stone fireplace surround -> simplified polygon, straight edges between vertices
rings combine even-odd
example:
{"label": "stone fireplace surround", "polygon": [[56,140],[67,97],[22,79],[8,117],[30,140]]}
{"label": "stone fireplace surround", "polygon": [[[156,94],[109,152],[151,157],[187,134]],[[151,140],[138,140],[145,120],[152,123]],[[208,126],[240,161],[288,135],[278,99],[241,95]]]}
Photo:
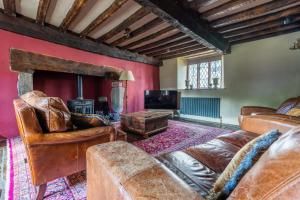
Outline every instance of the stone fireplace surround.
{"label": "stone fireplace surround", "polygon": [[36,70],[48,71],[68,73],[84,75],[99,76],[97,77],[109,78],[114,80],[118,78],[121,72],[121,70],[117,68],[106,66],[99,66],[91,64],[58,58],[40,54],[38,54],[17,49],[10,49],[10,66],[11,70],[19,73],[18,78],[17,87],[19,96],[25,93],[33,90],[33,75]]}

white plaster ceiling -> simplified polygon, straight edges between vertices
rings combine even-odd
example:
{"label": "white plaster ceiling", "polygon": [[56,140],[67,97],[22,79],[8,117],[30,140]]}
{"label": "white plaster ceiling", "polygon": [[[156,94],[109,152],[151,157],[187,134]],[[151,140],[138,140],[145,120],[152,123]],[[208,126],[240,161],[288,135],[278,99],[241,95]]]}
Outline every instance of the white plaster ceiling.
{"label": "white plaster ceiling", "polygon": [[16,12],[22,15],[32,19],[36,19],[37,12],[39,3],[39,0],[19,0],[17,1],[16,2]]}
{"label": "white plaster ceiling", "polygon": [[75,0],[51,0],[47,13],[46,20],[46,22],[57,27],[59,27],[66,16],[68,12],[72,6]]}

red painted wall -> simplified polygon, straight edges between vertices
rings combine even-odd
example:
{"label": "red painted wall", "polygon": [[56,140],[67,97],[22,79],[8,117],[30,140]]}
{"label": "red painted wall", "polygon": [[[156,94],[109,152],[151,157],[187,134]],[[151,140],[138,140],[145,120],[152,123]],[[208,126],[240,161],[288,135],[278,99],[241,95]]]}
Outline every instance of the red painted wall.
{"label": "red painted wall", "polygon": [[[17,98],[17,79],[18,73],[10,71],[9,64],[9,48],[16,48],[66,59],[89,63],[97,65],[105,65],[132,71],[135,77],[135,81],[128,84],[128,112],[142,110],[144,101],[143,96],[144,89],[159,89],[159,68],[150,65],[118,59],[91,53],[40,40],[1,30],[0,31],[0,85],[1,89],[0,96],[0,135],[8,137],[17,136],[18,132],[15,119],[15,115],[12,103],[13,99]],[[50,96],[58,96],[65,100],[75,98],[76,96],[76,77],[71,74],[37,72],[34,76],[34,88],[42,90]],[[84,76],[84,98],[95,98],[101,95],[110,95],[111,84],[107,81],[102,81],[94,77]]]}

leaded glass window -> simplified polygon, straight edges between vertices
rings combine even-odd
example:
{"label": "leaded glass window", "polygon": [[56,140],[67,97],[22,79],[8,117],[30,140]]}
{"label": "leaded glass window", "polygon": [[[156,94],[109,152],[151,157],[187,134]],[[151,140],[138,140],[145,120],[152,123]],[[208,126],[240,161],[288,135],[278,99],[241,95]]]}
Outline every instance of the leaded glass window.
{"label": "leaded glass window", "polygon": [[222,58],[213,58],[215,59],[200,60],[199,62],[191,64],[188,65],[188,71],[187,78],[189,85],[189,89],[203,89],[216,88],[214,89],[223,88],[224,86],[223,63],[221,59]]}

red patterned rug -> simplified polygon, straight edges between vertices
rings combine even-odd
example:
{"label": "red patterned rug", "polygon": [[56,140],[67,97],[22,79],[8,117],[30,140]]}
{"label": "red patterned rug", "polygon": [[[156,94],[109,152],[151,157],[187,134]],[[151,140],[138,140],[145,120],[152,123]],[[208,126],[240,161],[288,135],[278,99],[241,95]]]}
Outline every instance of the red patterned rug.
{"label": "red patterned rug", "polygon": [[[220,135],[232,132],[231,130],[222,129],[182,122],[170,120],[169,123],[169,127],[166,131],[144,140],[134,142],[134,144],[152,155],[157,155],[163,153],[179,150],[192,146],[206,142]],[[7,162],[9,170],[7,170],[7,189],[6,199],[13,200],[29,200],[34,199],[36,192],[36,188],[31,183],[31,178],[28,164],[24,161],[26,157],[25,149],[20,138],[16,137],[8,140],[8,157]],[[44,199],[49,200],[79,200],[86,199],[86,180],[85,171],[71,176],[58,179],[48,183],[46,194]]]}

